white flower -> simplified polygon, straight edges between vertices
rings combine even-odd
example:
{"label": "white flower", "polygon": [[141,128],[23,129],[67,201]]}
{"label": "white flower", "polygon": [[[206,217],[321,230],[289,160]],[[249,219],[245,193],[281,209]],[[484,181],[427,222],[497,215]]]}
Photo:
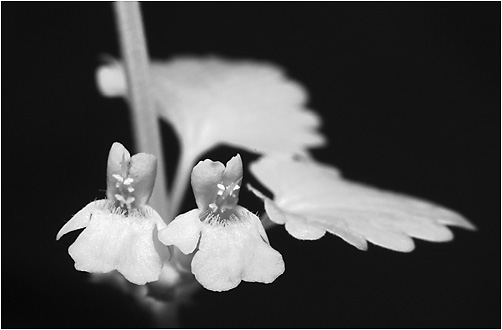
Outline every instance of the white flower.
{"label": "white flower", "polygon": [[156,170],[156,160],[154,156],[145,154],[138,154],[131,157],[126,149],[120,143],[114,143],[109,153],[107,176],[107,195],[108,199],[91,202],[71,218],[61,229],[56,236],[58,240],[67,233],[78,229],[85,228],[75,241],[69,248],[69,254],[74,259],[77,270],[95,273],[104,273],[116,270],[131,282],[139,285],[158,280],[163,264],[162,260],[168,256],[168,252],[162,244],[158,241],[157,232],[166,226],[158,213],[146,204],[152,192]]}
{"label": "white flower", "polygon": [[194,167],[192,174],[192,185],[198,208],[190,211],[177,217],[164,229],[159,232],[159,238],[165,245],[175,245],[185,254],[192,253],[196,248],[199,242],[198,249],[191,263],[192,271],[196,278],[205,288],[215,291],[225,291],[236,287],[241,281],[271,283],[284,272],[284,263],[281,255],[269,245],[267,236],[260,221],[257,216],[237,204],[239,191],[242,179],[242,161],[238,154],[228,162],[226,167],[221,163],[208,160],[202,161]]}
{"label": "white flower", "polygon": [[469,229],[476,229],[473,225],[456,212],[418,199],[373,188],[365,185],[344,180],[336,169],[307,159],[294,160],[286,156],[266,156],[251,164],[250,170],[274,195],[273,201],[255,189],[250,189],[265,201],[265,210],[272,221],[279,224],[285,224],[286,230],[295,238],[305,240],[313,240],[321,238],[327,231],[340,237],[361,250],[367,249],[367,241],[383,247],[398,251],[408,252],[414,249],[413,237],[425,240],[439,242],[451,240],[454,234],[445,226],[457,226]]}

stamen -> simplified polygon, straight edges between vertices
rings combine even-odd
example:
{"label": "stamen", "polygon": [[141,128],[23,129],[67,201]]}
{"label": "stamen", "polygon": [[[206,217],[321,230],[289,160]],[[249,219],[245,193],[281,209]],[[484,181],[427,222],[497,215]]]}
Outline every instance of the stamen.
{"label": "stamen", "polygon": [[112,176],[118,181],[122,183],[124,180],[122,176],[118,174],[113,174]]}
{"label": "stamen", "polygon": [[212,212],[216,212],[218,209],[218,205],[217,207],[216,203],[212,203],[208,205],[209,207],[210,209],[211,207]]}
{"label": "stamen", "polygon": [[223,184],[219,183],[218,185],[217,183],[217,188],[219,189],[217,193],[218,196],[222,196],[224,193],[226,189],[226,188]]}
{"label": "stamen", "polygon": [[117,201],[118,201],[122,204],[126,203],[126,201],[122,195],[116,194],[114,196]]}
{"label": "stamen", "polygon": [[240,190],[241,187],[237,184],[234,184],[236,185],[232,188],[231,195],[231,196],[236,198],[239,190]]}

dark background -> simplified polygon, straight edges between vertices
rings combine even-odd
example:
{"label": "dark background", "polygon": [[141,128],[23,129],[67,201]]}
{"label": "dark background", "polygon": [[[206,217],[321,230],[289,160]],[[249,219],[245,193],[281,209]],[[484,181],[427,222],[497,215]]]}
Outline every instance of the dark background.
{"label": "dark background", "polygon": [[[319,160],[338,166],[348,178],[431,200],[462,213],[480,228],[477,233],[454,229],[455,241],[439,244],[417,241],[416,251],[406,255],[373,246],[363,253],[330,234],[315,242],[298,242],[278,226],[268,232],[271,243],[284,257],[288,270],[271,285],[242,283],[238,288],[222,294],[199,290],[193,304],[181,309],[181,327],[230,327],[429,328],[500,328],[500,3],[449,2],[445,3],[143,3],[144,17],[151,56],[162,59],[181,54],[216,54],[234,58],[248,58],[275,62],[286,69],[290,77],[303,83],[311,94],[309,105],[324,117],[323,132],[330,138],[330,145],[314,153]],[[88,274],[75,271],[67,250],[77,233],[55,242],[56,232],[71,216],[91,200],[104,197],[106,156],[113,141],[119,141],[132,150],[132,136],[125,102],[102,98],[96,88],[94,74],[103,54],[119,56],[113,12],[110,3],[2,3],[2,328],[151,327],[147,314],[116,289],[88,283]],[[177,151],[173,133],[164,125],[168,166],[172,170]],[[226,161],[236,150],[221,147],[208,155]],[[247,194],[240,199],[243,205],[260,205]],[[186,210],[194,207],[191,196],[184,206]]]}

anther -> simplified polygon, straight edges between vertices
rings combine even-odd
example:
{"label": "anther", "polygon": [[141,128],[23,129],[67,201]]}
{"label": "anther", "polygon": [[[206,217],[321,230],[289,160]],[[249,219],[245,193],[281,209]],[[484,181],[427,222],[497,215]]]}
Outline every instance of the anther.
{"label": "anther", "polygon": [[122,176],[117,174],[114,174],[112,175],[117,181],[121,182],[125,181],[124,180]]}
{"label": "anther", "polygon": [[119,194],[115,194],[114,196],[121,204],[125,204],[126,202],[126,201],[123,196]]}
{"label": "anther", "polygon": [[214,203],[210,203],[212,204],[207,205],[211,208],[212,212],[216,212],[218,210],[218,206]]}

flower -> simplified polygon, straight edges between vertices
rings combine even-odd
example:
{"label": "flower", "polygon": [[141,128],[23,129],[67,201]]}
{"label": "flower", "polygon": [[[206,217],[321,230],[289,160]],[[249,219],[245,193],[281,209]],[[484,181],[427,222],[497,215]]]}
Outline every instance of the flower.
{"label": "flower", "polygon": [[225,167],[222,163],[205,160],[198,163],[192,171],[191,182],[198,208],[178,216],[164,229],[159,232],[159,240],[166,245],[175,245],[185,254],[192,253],[196,248],[198,242],[198,249],[191,263],[192,271],[198,281],[207,289],[215,291],[225,291],[236,287],[241,281],[271,283],[284,272],[284,264],[281,254],[271,247],[264,229],[258,217],[243,207],[237,205],[243,170],[240,154],[230,160]]}
{"label": "flower", "polygon": [[265,200],[265,209],[270,220],[278,224],[285,224],[285,228],[293,237],[303,240],[315,240],[321,238],[327,231],[338,236],[361,250],[367,250],[367,241],[396,251],[407,252],[414,250],[412,237],[435,242],[450,241],[454,236],[446,226],[456,226],[472,230],[476,227],[457,213],[440,206],[408,196],[381,190],[343,179],[337,169],[305,158],[296,159],[286,156],[266,156],[251,164],[250,170],[274,195],[274,200],[268,198],[252,187],[253,193]]}
{"label": "flower", "polygon": [[56,238],[58,240],[67,233],[78,229],[85,228],[68,250],[70,255],[74,259],[77,270],[95,273],[106,273],[117,269],[128,281],[139,285],[158,280],[164,259],[168,257],[168,250],[158,241],[157,232],[166,226],[157,212],[146,204],[152,192],[156,174],[156,158],[152,155],[140,153],[131,157],[128,151],[119,143],[114,143],[111,148],[108,159],[107,178],[107,199],[99,200],[90,203],[71,218],[59,231]]}

